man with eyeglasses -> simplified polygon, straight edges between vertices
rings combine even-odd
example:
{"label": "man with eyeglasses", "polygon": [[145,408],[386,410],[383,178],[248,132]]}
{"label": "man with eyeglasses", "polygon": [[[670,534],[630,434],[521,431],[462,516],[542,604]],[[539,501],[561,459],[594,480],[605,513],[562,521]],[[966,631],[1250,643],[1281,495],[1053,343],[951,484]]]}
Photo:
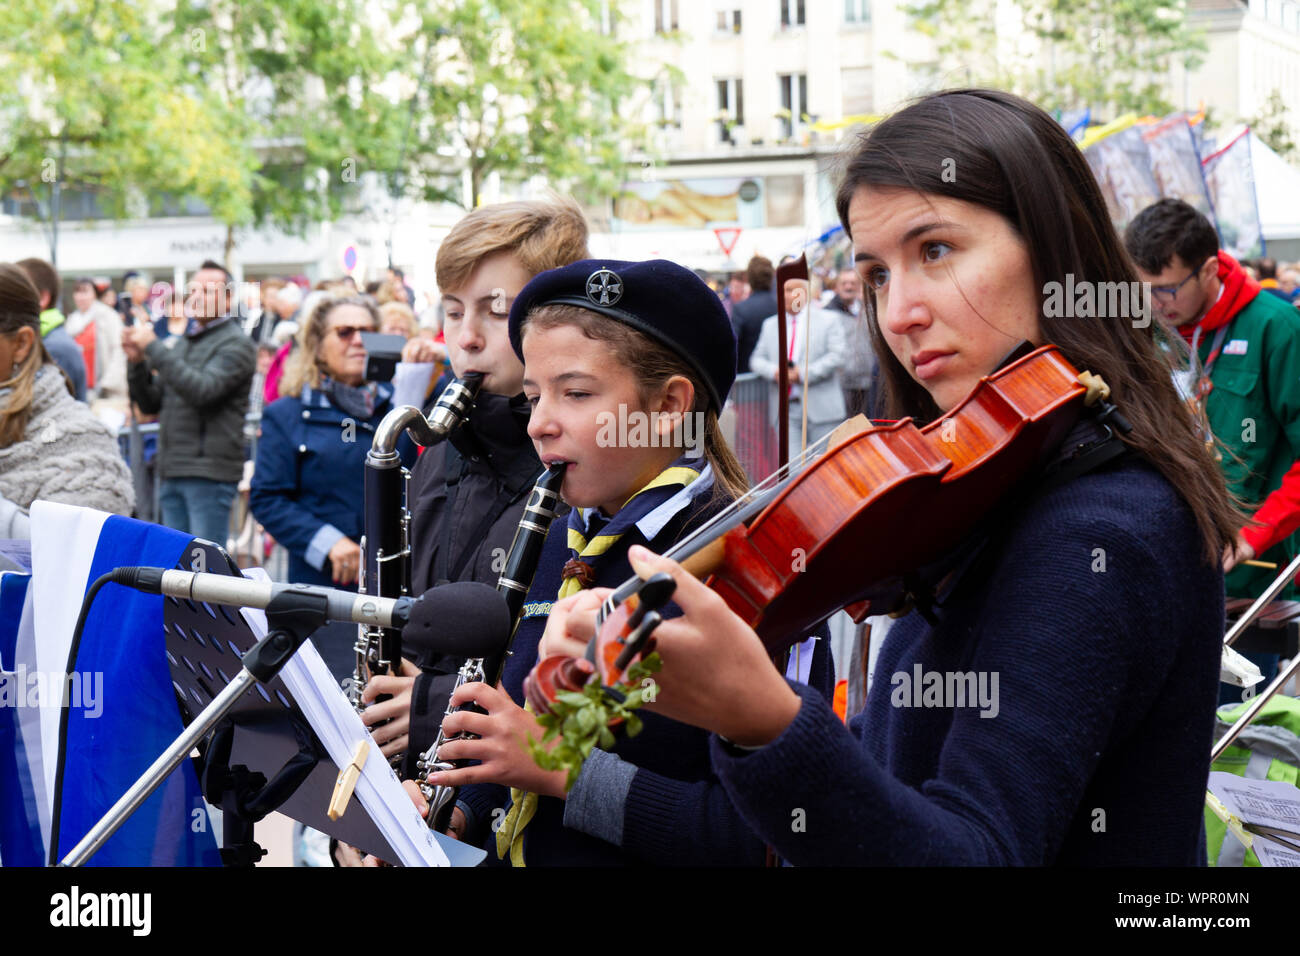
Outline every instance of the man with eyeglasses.
{"label": "man with eyeglasses", "polygon": [[231,505],[243,472],[244,419],[248,408],[249,388],[256,364],[256,347],[231,317],[235,304],[230,274],[219,264],[206,260],[190,282],[186,303],[189,325],[183,335],[158,340],[150,323],[138,323],[123,330],[122,341],[129,362],[128,383],[131,400],[146,414],[160,413],[158,466],[162,524],[226,546]]}
{"label": "man with eyeglasses", "polygon": [[[1283,567],[1293,559],[1300,544],[1292,534],[1300,527],[1300,323],[1293,306],[1263,291],[1230,255],[1220,250],[1216,231],[1203,214],[1181,200],[1163,199],[1142,211],[1127,228],[1125,241],[1140,278],[1151,285],[1152,310],[1164,325],[1179,332],[1198,356],[1201,367],[1191,398],[1202,406],[1214,437],[1226,448],[1220,459],[1230,489],[1255,512],[1238,536],[1236,547],[1223,556],[1228,596],[1257,598],[1278,572],[1241,563],[1257,557]],[[1276,669],[1278,656],[1250,655],[1268,678]],[[1221,685],[1223,703],[1240,699],[1241,690]],[[1282,597],[1296,597],[1294,585]]]}

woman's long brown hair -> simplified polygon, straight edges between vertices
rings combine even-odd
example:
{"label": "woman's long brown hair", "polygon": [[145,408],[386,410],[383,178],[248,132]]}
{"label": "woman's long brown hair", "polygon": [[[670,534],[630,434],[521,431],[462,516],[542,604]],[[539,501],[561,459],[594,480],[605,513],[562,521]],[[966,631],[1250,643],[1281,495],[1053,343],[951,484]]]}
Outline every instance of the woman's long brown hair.
{"label": "woman's long brown hair", "polygon": [[[979,205],[1001,215],[1025,242],[1036,286],[1045,300],[1051,283],[1115,283],[1128,290],[1139,289],[1137,274],[1114,228],[1097,182],[1078,147],[1049,115],[1023,99],[997,90],[950,90],[925,97],[866,131],[848,153],[836,204],[841,222],[849,235],[848,205],[859,188],[900,188]],[[1061,317],[1041,311],[1039,319],[1043,340],[1055,344],[1075,367],[1100,374],[1111,387],[1113,399],[1134,428],[1122,440],[1143,454],[1179,492],[1194,513],[1208,562],[1217,563],[1225,547],[1234,541],[1245,519],[1228,494],[1223,476],[1171,381],[1169,365],[1158,351],[1154,316]],[[868,286],[866,298],[873,340],[881,373],[886,416],[910,416],[925,424],[941,413],[925,389],[909,375],[885,343],[877,319],[874,295]]]}

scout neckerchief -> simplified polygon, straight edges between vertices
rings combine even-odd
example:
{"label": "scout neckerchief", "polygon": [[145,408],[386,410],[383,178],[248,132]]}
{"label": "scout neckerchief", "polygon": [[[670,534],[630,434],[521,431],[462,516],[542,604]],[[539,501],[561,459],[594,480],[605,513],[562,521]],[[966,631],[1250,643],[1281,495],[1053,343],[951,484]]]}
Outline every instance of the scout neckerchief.
{"label": "scout neckerchief", "polygon": [[605,520],[596,509],[586,509],[586,517],[576,508],[569,513],[567,536],[570,558],[564,567],[563,580],[558,597],[562,599],[592,585],[595,579],[595,563],[616,544],[625,532],[652,511],[699,477],[701,471],[684,463],[688,461],[700,462],[698,457],[694,459],[679,459],[653,479],[628,500],[612,518]]}
{"label": "scout neckerchief", "polygon": [[[567,539],[571,557],[564,567],[562,584],[557,599],[565,598],[593,585],[596,578],[596,567],[629,529],[700,477],[700,470],[687,464],[700,460],[683,457],[672,464],[633,495],[613,517],[605,521],[597,509],[588,509],[586,519],[577,508],[570,511],[567,532]],[[512,866],[524,866],[523,832],[535,814],[538,803],[538,795],[511,787],[511,806],[496,836],[498,858],[504,858],[508,850]]]}

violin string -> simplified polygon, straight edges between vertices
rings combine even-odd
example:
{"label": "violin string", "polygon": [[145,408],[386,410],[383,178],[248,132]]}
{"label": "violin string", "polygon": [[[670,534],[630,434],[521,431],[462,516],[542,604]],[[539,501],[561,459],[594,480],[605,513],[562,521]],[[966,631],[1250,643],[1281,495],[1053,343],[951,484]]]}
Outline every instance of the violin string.
{"label": "violin string", "polygon": [[664,556],[676,559],[694,553],[694,544],[704,538],[704,544],[716,537],[715,530],[721,523],[732,522],[744,510],[753,504],[765,503],[780,486],[801,472],[810,462],[821,454],[829,444],[830,434],[807,447],[798,458],[773,472],[745,492],[724,509],[664,552]]}

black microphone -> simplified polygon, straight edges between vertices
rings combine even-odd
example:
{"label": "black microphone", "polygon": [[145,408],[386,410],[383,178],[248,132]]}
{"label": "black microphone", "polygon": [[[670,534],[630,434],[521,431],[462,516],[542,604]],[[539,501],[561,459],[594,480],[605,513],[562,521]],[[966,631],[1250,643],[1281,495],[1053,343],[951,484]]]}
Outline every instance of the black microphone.
{"label": "black microphone", "polygon": [[403,647],[415,647],[426,654],[446,654],[461,658],[477,658],[490,657],[503,651],[508,643],[513,623],[513,617],[503,594],[487,584],[467,581],[443,584],[427,591],[411,605],[408,622],[402,630]]}
{"label": "black microphone", "polygon": [[408,597],[394,599],[305,584],[289,584],[250,580],[242,577],[204,572],[192,572],[143,566],[118,567],[111,574],[110,580],[145,592],[215,604],[265,609],[277,595],[286,592],[318,594],[326,597],[326,620],[401,628],[407,621],[414,601]]}

